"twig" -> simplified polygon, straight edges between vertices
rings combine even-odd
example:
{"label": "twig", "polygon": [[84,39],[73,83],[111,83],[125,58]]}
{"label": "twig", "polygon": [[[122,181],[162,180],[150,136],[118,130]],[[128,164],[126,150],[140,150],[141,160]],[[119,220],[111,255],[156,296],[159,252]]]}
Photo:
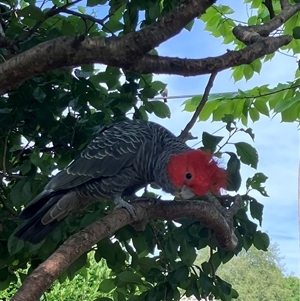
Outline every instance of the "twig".
{"label": "twig", "polygon": [[3,173],[5,175],[7,175],[6,164],[7,146],[9,137],[9,136],[11,132],[11,130],[9,130],[6,137],[5,138],[4,144],[3,159],[2,163]]}
{"label": "twig", "polygon": [[39,21],[30,29],[22,35],[19,36],[15,41],[17,44],[21,42],[23,42],[32,36],[32,35],[47,19],[53,16],[58,14],[68,7],[69,7],[81,1],[82,0],[76,0],[73,2],[67,3],[59,8],[55,5],[45,14],[44,19]]}
{"label": "twig", "polygon": [[104,22],[103,19],[98,19],[93,17],[93,16],[82,14],[78,12],[68,9],[63,9],[63,11],[62,12],[67,14],[72,15],[79,17],[83,19],[92,21],[92,22],[100,24],[102,26],[104,26]]}
{"label": "twig", "polygon": [[189,132],[195,124],[197,120],[199,115],[208,99],[209,94],[212,87],[213,87],[213,83],[215,78],[217,74],[217,72],[213,72],[215,73],[211,73],[209,80],[205,88],[204,94],[191,119],[188,123],[184,129],[178,137],[179,138],[185,140],[188,135]]}
{"label": "twig", "polygon": [[228,144],[229,141],[232,137],[234,135],[239,131],[236,127],[233,131],[233,132],[230,133],[227,139],[223,144],[223,145],[220,146],[217,152],[220,152],[223,147]]}
{"label": "twig", "polygon": [[5,35],[1,22],[0,25],[0,36],[5,37]]}
{"label": "twig", "polygon": [[[21,157],[23,154],[28,155],[32,153],[33,148],[28,148],[25,146],[22,150],[13,152],[13,156],[15,156],[15,158],[14,163],[15,163],[17,159]],[[39,152],[44,153],[49,153],[62,148],[67,147],[62,144],[59,144],[52,147],[47,147],[41,148],[40,147]]]}
{"label": "twig", "polygon": [[67,9],[62,9],[64,10],[60,11],[71,15],[77,16],[83,19],[84,21],[89,20],[100,25],[106,30],[112,34],[114,36],[116,35],[106,27],[104,23],[103,19],[98,19],[92,16],[83,14],[78,12]]}
{"label": "twig", "polygon": [[10,213],[11,215],[15,217],[17,214],[13,209],[6,204],[1,195],[0,198],[0,204],[2,204],[3,209],[4,209]]}

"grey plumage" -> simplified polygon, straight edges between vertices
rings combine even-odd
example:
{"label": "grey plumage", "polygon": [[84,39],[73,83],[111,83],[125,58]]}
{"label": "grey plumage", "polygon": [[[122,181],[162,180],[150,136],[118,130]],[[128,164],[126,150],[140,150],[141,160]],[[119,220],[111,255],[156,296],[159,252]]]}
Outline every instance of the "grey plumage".
{"label": "grey plumage", "polygon": [[185,143],[177,138],[169,131],[156,123],[138,120],[128,120],[106,127],[100,131],[78,158],[73,161],[68,167],[53,177],[40,194],[25,208],[20,217],[29,220],[15,235],[22,239],[37,243],[45,238],[48,233],[62,220],[71,213],[77,211],[93,201],[104,199],[113,199],[118,207],[125,207],[130,213],[134,215],[133,207],[122,200],[122,196],[129,196],[147,184],[155,182],[168,192],[173,194],[176,190],[166,175],[166,168],[171,155],[191,150]]}

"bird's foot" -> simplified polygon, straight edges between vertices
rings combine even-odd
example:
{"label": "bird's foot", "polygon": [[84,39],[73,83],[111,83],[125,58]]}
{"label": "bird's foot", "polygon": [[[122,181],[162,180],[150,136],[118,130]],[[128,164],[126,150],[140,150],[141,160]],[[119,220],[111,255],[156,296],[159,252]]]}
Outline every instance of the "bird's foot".
{"label": "bird's foot", "polygon": [[116,197],[114,199],[115,206],[116,204],[115,210],[117,209],[124,208],[128,211],[131,217],[134,218],[136,217],[136,211],[134,207],[127,202],[123,200],[120,196]]}

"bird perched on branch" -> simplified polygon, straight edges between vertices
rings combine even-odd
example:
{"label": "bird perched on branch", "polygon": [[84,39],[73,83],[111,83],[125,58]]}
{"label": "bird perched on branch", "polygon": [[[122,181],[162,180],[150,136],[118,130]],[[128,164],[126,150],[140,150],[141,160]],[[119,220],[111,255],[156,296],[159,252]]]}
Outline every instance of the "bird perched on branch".
{"label": "bird perched on branch", "polygon": [[124,200],[123,197],[130,196],[146,185],[154,182],[160,186],[164,191],[185,199],[203,195],[210,191],[218,195],[220,189],[226,186],[226,172],[219,167],[210,154],[191,148],[165,128],[155,123],[139,120],[127,120],[106,127],[100,131],[78,158],[73,161],[62,171],[53,177],[43,190],[21,213],[20,218],[28,221],[15,234],[18,238],[35,243],[42,241],[59,223],[71,213],[79,211],[85,205],[95,201],[111,199],[116,204],[116,208],[126,208],[131,215],[135,215],[134,207]]}

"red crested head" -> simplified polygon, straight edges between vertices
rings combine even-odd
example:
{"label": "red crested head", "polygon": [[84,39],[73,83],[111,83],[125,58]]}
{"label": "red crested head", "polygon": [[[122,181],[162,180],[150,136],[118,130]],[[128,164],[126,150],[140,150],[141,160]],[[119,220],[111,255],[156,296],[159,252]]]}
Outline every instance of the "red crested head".
{"label": "red crested head", "polygon": [[225,188],[227,183],[227,176],[225,170],[217,166],[217,163],[210,154],[200,150],[192,150],[187,152],[172,156],[167,167],[167,173],[172,184],[179,189],[186,187],[193,192],[195,196],[200,196],[205,194],[210,191],[218,195],[221,188]]}

